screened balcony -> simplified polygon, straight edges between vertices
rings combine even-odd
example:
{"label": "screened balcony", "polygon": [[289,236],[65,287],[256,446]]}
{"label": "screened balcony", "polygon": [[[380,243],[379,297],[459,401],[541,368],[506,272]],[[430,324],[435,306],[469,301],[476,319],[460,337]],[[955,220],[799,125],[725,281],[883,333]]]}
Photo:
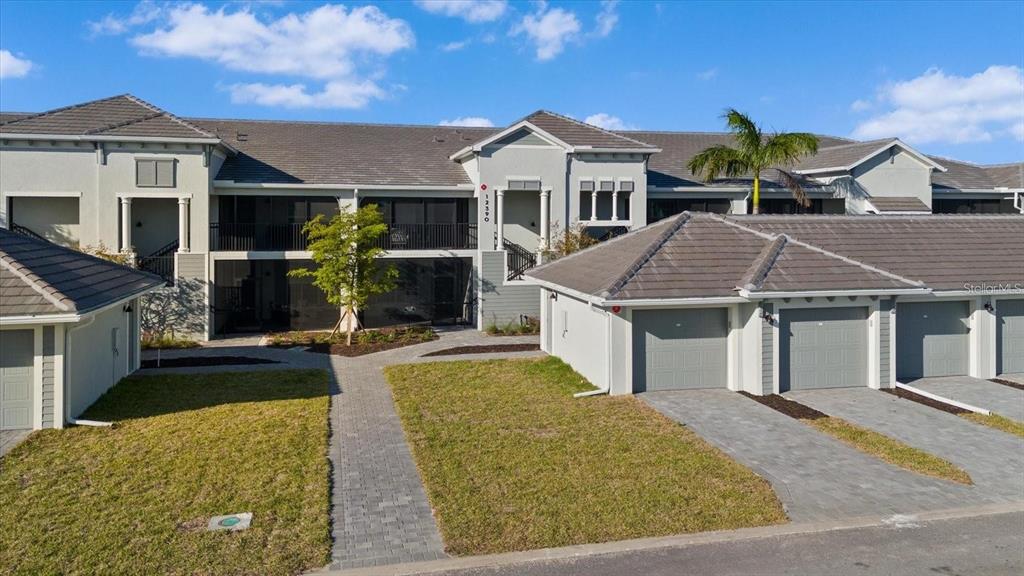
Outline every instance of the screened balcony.
{"label": "screened balcony", "polygon": [[478,241],[477,224],[469,222],[469,198],[398,198],[374,197],[362,199],[360,206],[377,205],[389,229],[378,238],[378,246],[388,251],[407,250],[452,250],[475,249]]}
{"label": "screened balcony", "polygon": [[237,196],[220,196],[218,200],[218,222],[210,223],[210,249],[214,251],[305,251],[309,245],[302,231],[305,223],[320,214],[327,220],[338,212],[338,203],[334,197]]}

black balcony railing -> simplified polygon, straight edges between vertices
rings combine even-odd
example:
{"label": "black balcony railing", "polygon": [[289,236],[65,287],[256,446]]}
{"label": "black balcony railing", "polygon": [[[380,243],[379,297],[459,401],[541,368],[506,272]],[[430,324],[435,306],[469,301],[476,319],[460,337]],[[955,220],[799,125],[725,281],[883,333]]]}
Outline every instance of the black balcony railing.
{"label": "black balcony railing", "polygon": [[378,247],[389,251],[396,250],[413,250],[436,249],[444,250],[475,249],[477,245],[477,225],[466,223],[435,223],[431,224],[390,224],[387,231],[378,238]]}
{"label": "black balcony railing", "polygon": [[524,273],[537,265],[537,254],[533,253],[522,246],[504,238],[502,247],[506,250],[508,281],[521,279]]}
{"label": "black balcony railing", "polygon": [[308,245],[306,238],[302,231],[304,223],[277,224],[230,223],[210,223],[210,238],[211,250],[218,251],[257,251],[280,250],[306,250]]}
{"label": "black balcony railing", "polygon": [[141,257],[137,260],[138,268],[158,275],[166,280],[169,285],[173,283],[175,254],[179,246],[179,240],[174,240],[149,255]]}

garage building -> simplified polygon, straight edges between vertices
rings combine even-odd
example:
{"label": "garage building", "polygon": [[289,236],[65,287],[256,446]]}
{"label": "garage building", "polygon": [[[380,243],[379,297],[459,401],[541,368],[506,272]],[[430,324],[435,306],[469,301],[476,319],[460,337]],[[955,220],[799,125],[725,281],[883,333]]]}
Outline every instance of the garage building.
{"label": "garage building", "polygon": [[161,278],[50,243],[0,229],[0,431],[60,428],[78,416],[116,382],[140,366],[139,296],[164,285]]}
{"label": "garage building", "polygon": [[614,394],[677,389],[724,388],[764,395],[792,390],[864,386],[883,389],[924,376],[967,375],[984,378],[1024,370],[1024,253],[1004,249],[1024,236],[1024,218],[1013,216],[970,217],[966,216],[727,216],[687,212],[529,271],[528,279],[541,287],[542,348],[565,360],[597,386]]}

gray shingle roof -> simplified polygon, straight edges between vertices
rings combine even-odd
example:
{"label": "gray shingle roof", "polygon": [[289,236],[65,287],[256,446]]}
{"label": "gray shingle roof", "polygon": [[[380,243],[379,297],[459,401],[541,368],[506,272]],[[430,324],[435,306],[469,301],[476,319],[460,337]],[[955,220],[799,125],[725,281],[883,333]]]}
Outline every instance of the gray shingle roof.
{"label": "gray shingle roof", "polygon": [[529,271],[529,277],[563,286],[587,294],[613,300],[720,297],[736,296],[741,288],[754,293],[761,292],[825,290],[902,289],[919,287],[916,283],[782,235],[762,232],[717,215],[684,212],[680,215]]}
{"label": "gray shingle roof", "polygon": [[564,116],[545,110],[540,110],[531,114],[523,119],[571,146],[578,147],[636,149],[656,149],[657,147],[641,141],[628,135],[613,132]]}
{"label": "gray shingle roof", "polygon": [[1024,188],[1024,162],[1007,164],[983,166],[983,169],[990,177],[994,186],[998,187],[1017,188]]}
{"label": "gray shingle roof", "polygon": [[1014,215],[1000,216],[932,215],[910,216],[816,216],[730,216],[729,219],[751,228],[774,234],[784,233],[792,237],[843,256],[922,283],[935,290],[963,290],[966,284],[1024,284],[1024,250],[1008,249],[1020,245],[1024,234],[1024,218]]}
{"label": "gray shingle roof", "polygon": [[881,213],[900,212],[931,212],[930,208],[922,201],[916,197],[872,197],[867,200]]}
{"label": "gray shingle roof", "polygon": [[887,145],[895,144],[898,140],[894,138],[883,139],[843,144],[834,146],[820,146],[816,154],[805,158],[794,168],[798,170],[818,170],[832,168],[848,167],[861,160],[866,156]]}
{"label": "gray shingle roof", "polygon": [[133,96],[126,94],[70,106],[6,121],[0,124],[0,134],[44,134],[82,136],[119,136],[183,138],[213,138],[212,134],[206,132],[171,114]]}
{"label": "gray shingle roof", "polygon": [[[648,185],[669,188],[677,187],[708,186],[702,179],[688,170],[687,164],[692,157],[705,148],[717,145],[736,145],[732,135],[728,133],[671,132],[625,131],[618,133],[649,143],[662,149],[660,153],[654,154],[649,161],[648,172]],[[851,143],[846,139],[819,135],[820,146],[825,147]],[[766,186],[782,186],[776,172],[768,171],[762,175],[762,184]],[[734,180],[722,179],[712,184],[716,186],[750,186],[750,178]]]}
{"label": "gray shingle roof", "polygon": [[5,229],[0,230],[0,317],[78,313],[84,313],[163,285],[164,281],[155,275],[133,269],[54,244],[13,233]]}
{"label": "gray shingle roof", "polygon": [[361,184],[366,185],[448,185],[471,184],[465,170],[448,156],[464,147],[498,131],[494,129],[424,126],[197,119],[189,120],[216,135],[240,152],[225,162],[217,176],[218,180],[253,183]]}

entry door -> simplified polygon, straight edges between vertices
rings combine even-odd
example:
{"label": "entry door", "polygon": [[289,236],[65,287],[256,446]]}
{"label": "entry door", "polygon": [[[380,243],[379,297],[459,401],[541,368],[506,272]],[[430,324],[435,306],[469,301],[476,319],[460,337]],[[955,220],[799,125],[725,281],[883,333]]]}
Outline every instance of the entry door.
{"label": "entry door", "polygon": [[0,430],[29,429],[33,427],[34,399],[34,330],[8,330],[0,332]]}
{"label": "entry door", "polygon": [[727,339],[728,327],[727,310],[723,308],[706,309],[638,311],[633,316],[635,334],[634,367],[642,374],[637,374],[637,387],[646,391],[727,387]]}
{"label": "entry door", "polygon": [[781,312],[780,337],[780,391],[793,390],[868,386],[867,358],[868,354],[867,321],[867,307],[838,307],[834,308],[786,309]]}
{"label": "entry door", "polygon": [[969,305],[967,301],[899,303],[896,310],[897,322],[897,377],[908,379],[923,377],[964,375],[968,374],[969,340]]}
{"label": "entry door", "polygon": [[997,300],[998,328],[997,373],[1001,374],[1018,373],[1024,373],[1024,299]]}

